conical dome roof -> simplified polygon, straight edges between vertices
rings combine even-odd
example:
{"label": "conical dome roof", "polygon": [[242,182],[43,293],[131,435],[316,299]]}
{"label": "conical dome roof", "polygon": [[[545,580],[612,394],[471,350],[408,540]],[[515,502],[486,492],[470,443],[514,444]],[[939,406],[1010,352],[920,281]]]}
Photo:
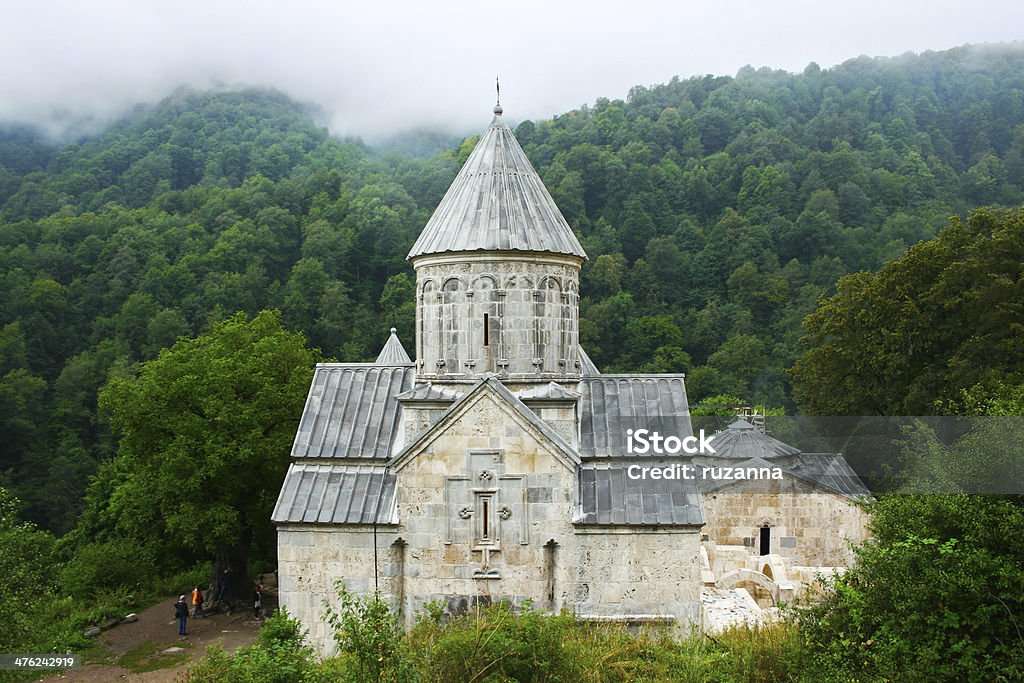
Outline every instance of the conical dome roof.
{"label": "conical dome roof", "polygon": [[475,251],[523,251],[565,254],[587,259],[582,247],[502,116],[501,106],[496,106],[495,116],[408,254],[409,259],[430,254]]}

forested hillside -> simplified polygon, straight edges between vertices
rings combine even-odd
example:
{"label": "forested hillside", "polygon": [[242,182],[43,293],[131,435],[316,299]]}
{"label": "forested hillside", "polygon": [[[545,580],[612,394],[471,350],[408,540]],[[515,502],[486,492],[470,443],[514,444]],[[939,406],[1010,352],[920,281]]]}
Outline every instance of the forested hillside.
{"label": "forested hillside", "polygon": [[[887,59],[859,58],[825,71],[812,64],[801,74],[745,69],[734,77],[699,77],[631,91],[626,101],[603,100],[548,121],[522,122],[516,134],[591,256],[583,274],[581,340],[604,370],[687,371],[691,403],[721,392],[794,410],[786,372],[800,353],[801,321],[846,272],[875,270],[974,205],[1024,203],[1024,52],[1014,47],[986,47]],[[302,333],[329,358],[370,360],[395,324],[408,347],[412,342],[413,278],[404,256],[475,141],[426,159],[337,140],[315,124],[312,113],[277,93],[178,93],[157,105],[140,107],[101,135],[64,146],[48,142],[22,126],[0,132],[0,483],[27,503],[24,515],[61,534],[73,527],[88,478],[116,448],[96,395],[111,377],[128,376],[181,335],[196,335],[236,312],[280,308],[285,326]],[[480,128],[490,117],[484,104]]]}

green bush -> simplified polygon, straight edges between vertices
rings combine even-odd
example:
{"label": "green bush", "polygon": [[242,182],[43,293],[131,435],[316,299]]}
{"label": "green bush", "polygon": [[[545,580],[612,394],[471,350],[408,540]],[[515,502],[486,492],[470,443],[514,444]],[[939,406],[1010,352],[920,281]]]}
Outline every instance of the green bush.
{"label": "green bush", "polygon": [[52,536],[19,519],[17,513],[20,502],[4,489],[0,487],[0,613],[3,623],[0,633],[0,652],[23,652],[40,641],[39,627],[47,613],[52,599],[52,566],[55,542]]}
{"label": "green bush", "polygon": [[881,499],[875,507],[872,522],[873,540],[859,549],[857,566],[836,581],[834,592],[819,604],[806,608],[800,616],[800,631],[824,676],[843,681],[853,676],[897,680],[965,681],[1020,680],[1024,677],[1024,644],[1018,616],[1024,609],[1024,550],[1012,540],[1024,536],[1024,497],[929,495],[896,495]]}
{"label": "green bush", "polygon": [[391,608],[378,593],[369,597],[356,595],[348,591],[342,581],[336,584],[340,606],[338,611],[328,606],[325,617],[333,629],[334,639],[347,664],[345,679],[362,683],[368,681],[408,681],[414,679],[410,653],[403,630]]}
{"label": "green bush", "polygon": [[453,619],[445,628],[437,629],[437,619],[423,619],[411,638],[423,645],[426,667],[438,680],[470,680],[475,677],[484,680],[547,681],[578,681],[580,672],[574,660],[565,656],[566,634],[574,627],[575,619],[570,615],[545,615],[526,605],[517,613],[509,603],[502,602]]}
{"label": "green bush", "polygon": [[308,681],[323,680],[318,671],[319,666],[312,648],[305,641],[305,634],[298,621],[289,617],[285,610],[267,619],[252,646],[241,648],[232,656],[215,646],[209,649],[206,656],[188,670],[184,680],[194,683],[294,683]]}
{"label": "green bush", "polygon": [[154,592],[162,596],[179,594],[190,591],[196,586],[200,586],[205,594],[211,581],[212,571],[212,562],[207,561],[197,563],[191,568],[164,578],[157,579],[153,585]]}
{"label": "green bush", "polygon": [[714,637],[693,633],[682,639],[670,628],[651,628],[636,634],[623,625],[582,623],[569,613],[550,615],[532,609],[528,604],[516,609],[504,601],[449,620],[439,609],[426,609],[410,632],[403,633],[392,610],[380,596],[356,596],[339,586],[340,608],[327,611],[340,653],[320,660],[306,643],[300,624],[284,614],[269,618],[253,645],[232,655],[215,649],[188,671],[187,680],[193,683],[219,682],[232,683],[266,682],[323,683],[339,681],[435,682],[476,681],[483,683],[585,681],[620,683],[636,681],[751,683],[820,680],[817,671],[805,671],[803,646],[793,622],[779,622],[757,628],[736,628]]}
{"label": "green bush", "polygon": [[60,572],[59,583],[65,593],[77,598],[89,598],[115,588],[126,586],[132,588],[141,587],[142,583],[156,574],[155,564],[151,555],[146,549],[128,540],[118,539],[105,542],[84,544],[77,548],[72,558]]}

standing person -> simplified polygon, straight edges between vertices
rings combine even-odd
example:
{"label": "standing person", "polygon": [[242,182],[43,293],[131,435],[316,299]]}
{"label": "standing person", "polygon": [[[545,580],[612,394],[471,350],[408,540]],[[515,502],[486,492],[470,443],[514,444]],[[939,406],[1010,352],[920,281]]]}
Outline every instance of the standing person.
{"label": "standing person", "polygon": [[230,573],[229,569],[225,568],[220,579],[220,584],[216,602],[222,602],[227,596]]}
{"label": "standing person", "polygon": [[257,585],[254,594],[253,598],[254,602],[254,618],[259,619],[261,611],[262,605],[262,585]]}
{"label": "standing person", "polygon": [[179,635],[183,636],[187,635],[186,628],[186,623],[189,613],[185,595],[181,595],[178,601],[175,605],[175,616],[178,620],[179,624]]}
{"label": "standing person", "polygon": [[203,610],[203,606],[204,596],[199,586],[196,586],[192,593],[192,602],[193,606],[192,617],[195,618],[201,616],[205,618],[205,614]]}

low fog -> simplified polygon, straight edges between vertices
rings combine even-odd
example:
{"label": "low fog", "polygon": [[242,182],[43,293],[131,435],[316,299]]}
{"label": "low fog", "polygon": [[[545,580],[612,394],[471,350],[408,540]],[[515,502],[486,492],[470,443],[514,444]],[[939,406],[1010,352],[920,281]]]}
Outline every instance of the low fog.
{"label": "low fog", "polygon": [[746,64],[799,71],[813,60],[824,68],[862,54],[881,56],[1024,38],[1024,3],[1008,1],[902,0],[751,2],[604,2],[575,0],[486,3],[469,1],[409,2],[162,2],[115,0],[8,3],[0,29],[0,122],[30,122],[56,135],[68,128],[97,128],[137,103],[158,101],[183,84],[197,89],[266,86],[322,108],[332,133],[374,139],[412,128],[433,128],[453,133],[475,132],[489,121],[496,75],[500,75],[505,115],[514,121],[552,116],[602,97],[625,97],[630,87],[703,74],[730,75]]}

